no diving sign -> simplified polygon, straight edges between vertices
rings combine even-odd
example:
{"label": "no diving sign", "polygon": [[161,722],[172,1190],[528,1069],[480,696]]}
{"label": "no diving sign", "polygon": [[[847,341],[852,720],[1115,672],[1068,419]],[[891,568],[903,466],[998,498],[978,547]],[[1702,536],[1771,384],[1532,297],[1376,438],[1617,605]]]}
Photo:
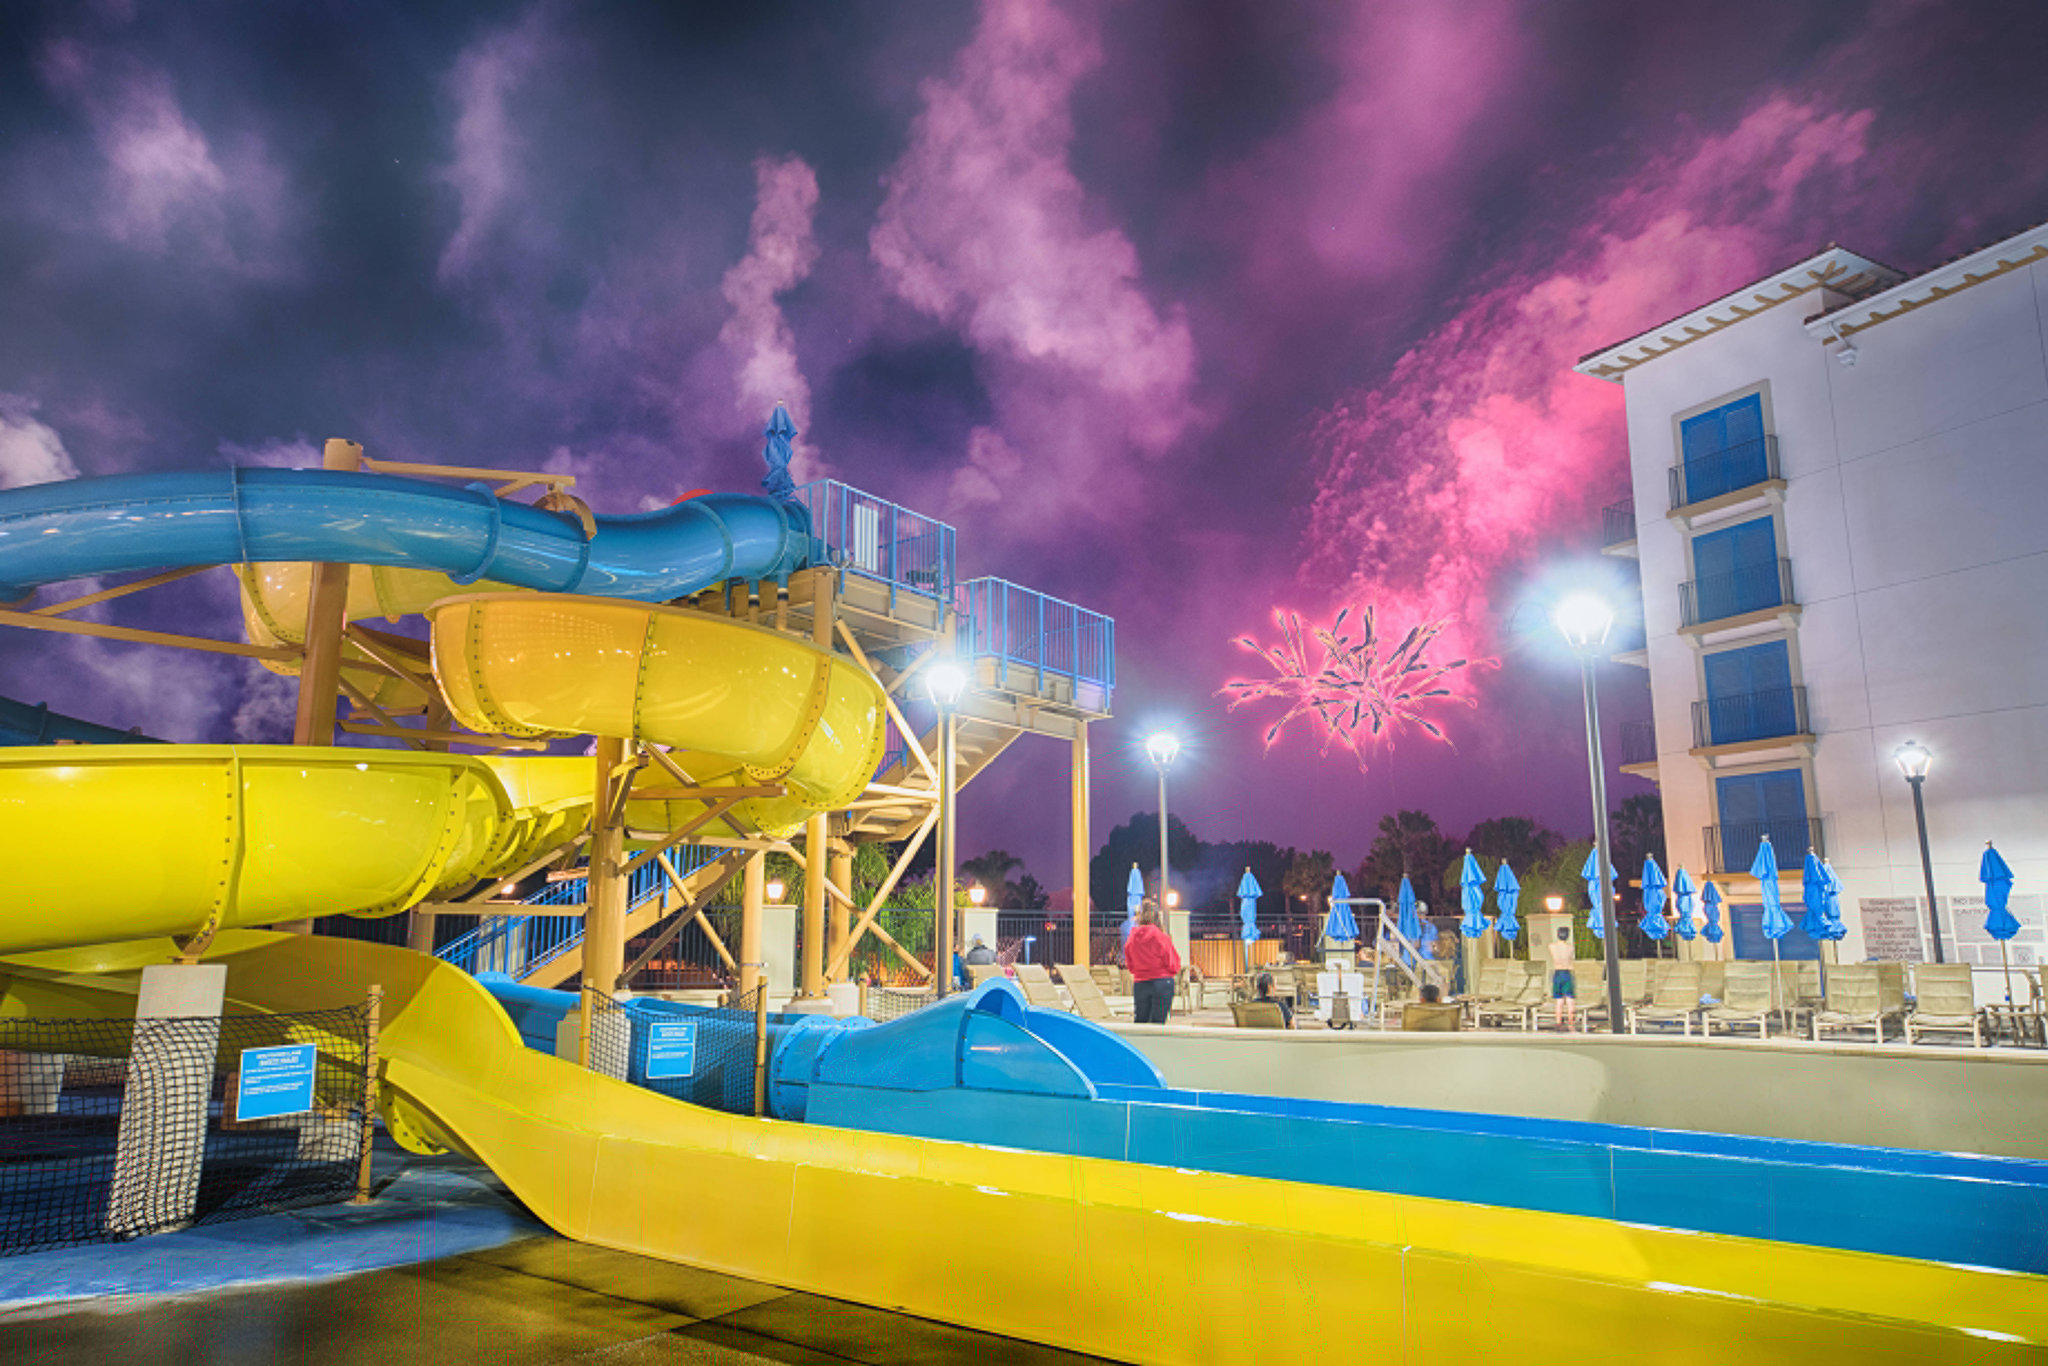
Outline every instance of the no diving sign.
{"label": "no diving sign", "polygon": [[306,1112],[312,1109],[317,1048],[311,1044],[246,1049],[242,1051],[235,1115],[237,1121],[266,1119]]}

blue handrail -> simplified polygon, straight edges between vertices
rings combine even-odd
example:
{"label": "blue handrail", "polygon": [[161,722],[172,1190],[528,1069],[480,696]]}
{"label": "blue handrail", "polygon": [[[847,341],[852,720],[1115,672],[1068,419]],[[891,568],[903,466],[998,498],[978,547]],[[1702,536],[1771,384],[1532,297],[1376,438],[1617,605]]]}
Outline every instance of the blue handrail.
{"label": "blue handrail", "polygon": [[955,582],[955,531],[951,525],[834,480],[814,480],[798,487],[792,498],[808,510],[814,540],[822,543],[823,556],[814,544],[810,558],[901,588],[944,603],[951,600]]}
{"label": "blue handrail", "polygon": [[[580,943],[585,928],[582,914],[523,913],[510,913],[486,917],[476,928],[439,949],[436,956],[468,972],[497,971],[518,979]],[[588,900],[588,874],[550,883],[522,901],[527,906],[581,905]],[[667,878],[658,862],[651,860],[627,876],[627,905],[629,911],[662,894]],[[669,854],[679,873],[686,876],[715,860],[721,851],[701,846],[683,846]]]}
{"label": "blue handrail", "polygon": [[993,658],[1071,679],[1076,685],[1093,684],[1112,691],[1115,685],[1114,622],[1110,617],[999,578],[981,577],[962,584],[956,606],[968,622],[966,653],[973,658]]}

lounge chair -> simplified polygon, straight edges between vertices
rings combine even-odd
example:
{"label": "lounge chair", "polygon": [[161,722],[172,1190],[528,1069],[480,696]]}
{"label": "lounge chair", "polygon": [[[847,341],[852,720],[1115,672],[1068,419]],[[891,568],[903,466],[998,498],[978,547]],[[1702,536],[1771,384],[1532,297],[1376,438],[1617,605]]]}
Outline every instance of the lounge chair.
{"label": "lounge chair", "polygon": [[1520,960],[1504,959],[1488,959],[1481,962],[1476,987],[1465,995],[1467,1001],[1482,1001],[1500,998],[1507,994],[1511,983],[1510,971],[1521,967]]}
{"label": "lounge chair", "polygon": [[1455,1032],[1463,1027],[1464,1008],[1456,1003],[1428,1003],[1418,1001],[1404,1004],[1400,1018],[1402,1031]]}
{"label": "lounge chair", "polygon": [[971,986],[979,986],[988,981],[1007,975],[1001,964],[969,964],[966,968]]}
{"label": "lounge chair", "polygon": [[1285,1016],[1279,1004],[1272,1001],[1251,1001],[1247,1002],[1232,1002],[1230,1006],[1234,1028],[1283,1029],[1287,1027]]}
{"label": "lounge chair", "polygon": [[1969,1033],[1974,1048],[1983,1046],[1983,1012],[1976,1006],[1969,964],[1919,964],[1914,969],[1916,996],[1914,1008],[1905,1016],[1905,1037],[1909,1044],[1915,1041],[1916,1033]]}
{"label": "lounge chair", "polygon": [[1017,963],[1012,966],[1012,971],[1029,1004],[1044,1009],[1066,1011],[1070,1008],[1042,963]]}
{"label": "lounge chair", "polygon": [[1887,1008],[1878,964],[1844,964],[1832,967],[1827,974],[1825,996],[1821,1008],[1813,1013],[1810,1024],[1811,1037],[1818,1042],[1824,1031],[1854,1031],[1866,1027],[1873,1029],[1873,1042],[1883,1042],[1884,1020],[1889,1016],[1903,1013],[1902,1008]]}
{"label": "lounge chair", "polygon": [[1073,1012],[1090,1019],[1105,1021],[1115,1017],[1091,970],[1080,965],[1058,964],[1053,966],[1060,984],[1072,1004]]}
{"label": "lounge chair", "polygon": [[1699,967],[1697,963],[1678,961],[1665,964],[1658,976],[1658,985],[1650,1005],[1626,1007],[1628,1032],[1635,1035],[1645,1023],[1681,1023],[1685,1035],[1690,1036],[1694,1014],[1700,1009]]}
{"label": "lounge chair", "polygon": [[1722,1004],[1698,1011],[1704,1035],[1711,1037],[1716,1023],[1728,1030],[1754,1026],[1760,1041],[1768,1037],[1769,1021],[1776,1008],[1773,985],[1773,975],[1770,963],[1745,961],[1727,963]]}
{"label": "lounge chair", "polygon": [[1526,971],[1520,983],[1510,980],[1510,991],[1501,998],[1476,1003],[1471,1011],[1475,1025],[1483,1028],[1492,1020],[1518,1019],[1524,1032],[1532,1029],[1535,1012],[1547,1002],[1549,975],[1544,965],[1539,963],[1524,963]]}
{"label": "lounge chair", "polygon": [[1726,962],[1718,960],[1696,960],[1700,969],[1700,990],[1702,998],[1711,997],[1718,1002],[1725,992]]}
{"label": "lounge chair", "polygon": [[1577,960],[1574,967],[1573,1007],[1575,1024],[1583,1031],[1597,1022],[1604,1022],[1608,1017],[1608,999],[1603,961],[1598,960]]}
{"label": "lounge chair", "polygon": [[1618,961],[1621,984],[1621,996],[1624,1007],[1648,1003],[1652,995],[1650,980],[1650,960],[1625,958]]}

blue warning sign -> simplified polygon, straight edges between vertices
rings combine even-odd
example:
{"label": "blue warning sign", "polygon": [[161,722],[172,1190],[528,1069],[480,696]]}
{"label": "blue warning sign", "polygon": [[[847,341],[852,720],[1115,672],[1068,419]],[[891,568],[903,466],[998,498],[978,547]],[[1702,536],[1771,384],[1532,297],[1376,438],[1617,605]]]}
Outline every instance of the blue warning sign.
{"label": "blue warning sign", "polygon": [[317,1047],[311,1044],[246,1049],[242,1051],[235,1114],[236,1121],[272,1118],[306,1112],[312,1110]]}
{"label": "blue warning sign", "polygon": [[686,1078],[694,1074],[694,1057],[697,1026],[695,1022],[653,1022],[649,1027],[646,1075],[649,1080]]}

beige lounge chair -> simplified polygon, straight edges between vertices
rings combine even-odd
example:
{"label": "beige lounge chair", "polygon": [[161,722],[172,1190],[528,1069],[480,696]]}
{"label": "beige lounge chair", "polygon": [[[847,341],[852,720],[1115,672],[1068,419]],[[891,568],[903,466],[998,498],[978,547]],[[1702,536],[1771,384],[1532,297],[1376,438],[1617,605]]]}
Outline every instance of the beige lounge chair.
{"label": "beige lounge chair", "polygon": [[1522,966],[1519,960],[1503,959],[1487,959],[1481,963],[1475,989],[1465,994],[1468,1001],[1482,1001],[1500,998],[1508,993],[1511,981],[1510,972]]}
{"label": "beige lounge chair", "polygon": [[1404,1005],[1401,1012],[1401,1027],[1402,1031],[1455,1032],[1463,1027],[1464,1008],[1454,1003],[1426,1003],[1418,1001]]}
{"label": "beige lounge chair", "polygon": [[1287,1027],[1285,1016],[1279,1004],[1272,1001],[1230,1002],[1234,1028],[1283,1029]]}
{"label": "beige lounge chair", "polygon": [[1471,1011],[1475,1025],[1483,1028],[1492,1020],[1518,1020],[1523,1031],[1533,1029],[1533,1016],[1548,1000],[1549,973],[1545,965],[1540,963],[1523,963],[1525,974],[1519,983],[1510,980],[1510,991],[1500,998],[1476,1003]]}
{"label": "beige lounge chair", "polygon": [[1770,1018],[1776,1007],[1771,963],[1741,961],[1727,963],[1722,1004],[1698,1011],[1704,1035],[1711,1037],[1717,1022],[1726,1030],[1755,1027],[1759,1040],[1767,1039]]}
{"label": "beige lounge chair", "polygon": [[1657,988],[1650,1005],[1626,1007],[1628,1032],[1635,1035],[1645,1023],[1681,1023],[1685,1035],[1690,1036],[1694,1015],[1700,1009],[1699,964],[1678,961],[1665,964],[1658,976]]}
{"label": "beige lounge chair", "polygon": [[1916,1033],[1969,1033],[1974,1048],[1983,1046],[1983,1013],[1975,1004],[1970,965],[1966,964],[1918,964],[1914,970],[1916,1004],[1905,1017],[1905,1037],[1909,1044],[1915,1042]]}
{"label": "beige lounge chair", "polygon": [[1012,971],[1029,1004],[1044,1009],[1065,1011],[1070,1008],[1043,964],[1029,963],[1012,964]]}
{"label": "beige lounge chair", "polygon": [[1700,990],[1702,998],[1711,997],[1719,1002],[1725,991],[1726,962],[1719,960],[1695,960],[1700,968]]}
{"label": "beige lounge chair", "polygon": [[1576,960],[1574,968],[1574,987],[1573,996],[1574,1020],[1581,1030],[1589,1029],[1595,1022],[1605,1022],[1608,1017],[1608,999],[1603,961],[1598,960]]}
{"label": "beige lounge chair", "polygon": [[1060,979],[1073,1003],[1075,1013],[1092,1020],[1107,1021],[1117,1018],[1108,1001],[1089,970],[1078,965],[1057,965]]}
{"label": "beige lounge chair", "polygon": [[1825,996],[1822,1007],[1811,1015],[1811,1037],[1818,1042],[1824,1032],[1855,1031],[1865,1027],[1873,1029],[1873,1042],[1883,1042],[1884,1020],[1889,1016],[1903,1013],[1902,1008],[1887,1008],[1878,964],[1844,964],[1832,967],[1827,974]]}
{"label": "beige lounge chair", "polygon": [[1650,980],[1650,960],[1625,958],[1619,960],[1622,1002],[1625,1008],[1632,1005],[1646,1004],[1651,1000],[1652,990]]}
{"label": "beige lounge chair", "polygon": [[966,966],[971,986],[977,987],[990,980],[1007,975],[1000,964],[972,964]]}

